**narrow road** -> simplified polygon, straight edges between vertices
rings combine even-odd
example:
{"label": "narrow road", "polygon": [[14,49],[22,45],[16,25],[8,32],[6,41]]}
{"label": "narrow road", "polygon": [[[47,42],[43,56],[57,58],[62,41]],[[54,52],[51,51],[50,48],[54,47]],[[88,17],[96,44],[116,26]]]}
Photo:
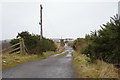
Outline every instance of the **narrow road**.
{"label": "narrow road", "polygon": [[2,76],[4,78],[74,78],[74,70],[72,64],[72,57],[70,55],[72,51],[71,49],[68,49],[64,51],[68,51],[68,55],[64,56],[52,56],[42,60],[33,61],[26,63],[21,64],[16,66],[15,67],[4,70],[3,69]]}

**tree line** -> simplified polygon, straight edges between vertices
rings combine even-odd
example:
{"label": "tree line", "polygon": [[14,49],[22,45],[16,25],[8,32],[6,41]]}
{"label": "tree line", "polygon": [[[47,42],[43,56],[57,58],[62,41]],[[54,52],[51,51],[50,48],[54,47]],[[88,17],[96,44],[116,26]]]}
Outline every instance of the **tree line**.
{"label": "tree line", "polygon": [[[41,54],[42,56],[43,52],[50,51],[56,51],[57,47],[54,42],[50,39],[44,38],[44,36],[41,40],[40,35],[32,34],[31,35],[28,31],[24,31],[20,33],[18,33],[18,36],[17,34],[16,39],[12,39],[10,42],[11,45],[13,45],[19,42],[19,40],[21,37],[24,41],[25,45],[27,49],[27,53],[30,54]],[[18,47],[17,45],[16,47]]]}
{"label": "tree line", "polygon": [[101,29],[93,31],[91,31],[91,33],[86,35],[84,39],[83,38],[79,38],[74,41],[74,43],[73,48],[76,49],[78,48],[77,45],[80,45],[80,42],[86,45],[81,47],[83,48],[80,48],[80,53],[85,54],[92,59],[90,60],[93,61],[97,59],[99,59],[105,61],[109,63],[118,64],[120,64],[120,17],[117,15],[113,16],[115,17],[111,17],[110,21],[105,24],[104,23],[101,27],[100,25]]}

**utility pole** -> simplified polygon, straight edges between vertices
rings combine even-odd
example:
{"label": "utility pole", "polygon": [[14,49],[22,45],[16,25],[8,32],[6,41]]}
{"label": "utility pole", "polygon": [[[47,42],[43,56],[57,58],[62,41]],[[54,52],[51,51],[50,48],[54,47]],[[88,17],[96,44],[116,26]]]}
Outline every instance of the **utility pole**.
{"label": "utility pole", "polygon": [[41,40],[43,38],[43,34],[42,23],[42,10],[43,8],[41,3],[40,5],[40,23],[39,21],[40,28],[40,32]]}
{"label": "utility pole", "polygon": [[118,14],[120,20],[120,0],[118,3]]}

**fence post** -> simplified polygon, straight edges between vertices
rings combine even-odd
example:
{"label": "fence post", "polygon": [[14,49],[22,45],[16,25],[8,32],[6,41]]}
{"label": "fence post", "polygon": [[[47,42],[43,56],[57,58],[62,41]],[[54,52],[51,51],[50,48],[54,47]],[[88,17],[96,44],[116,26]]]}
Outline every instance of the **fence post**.
{"label": "fence post", "polygon": [[25,54],[26,56],[27,52],[25,51],[26,49],[24,42],[24,38],[22,41],[23,50],[23,54]]}
{"label": "fence post", "polygon": [[21,55],[23,51],[22,50],[22,38],[20,38],[20,53]]}
{"label": "fence post", "polygon": [[20,40],[20,54],[26,54],[25,50],[24,39],[22,37]]}

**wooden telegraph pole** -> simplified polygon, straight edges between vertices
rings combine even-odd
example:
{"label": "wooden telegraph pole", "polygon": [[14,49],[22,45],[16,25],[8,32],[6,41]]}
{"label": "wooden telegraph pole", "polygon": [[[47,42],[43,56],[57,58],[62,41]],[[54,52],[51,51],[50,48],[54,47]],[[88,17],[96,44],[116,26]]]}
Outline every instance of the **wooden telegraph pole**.
{"label": "wooden telegraph pole", "polygon": [[40,27],[40,31],[41,39],[43,38],[43,34],[42,23],[42,10],[43,8],[41,3],[40,5],[40,22],[39,23]]}
{"label": "wooden telegraph pole", "polygon": [[120,0],[118,3],[118,15],[120,19]]}

